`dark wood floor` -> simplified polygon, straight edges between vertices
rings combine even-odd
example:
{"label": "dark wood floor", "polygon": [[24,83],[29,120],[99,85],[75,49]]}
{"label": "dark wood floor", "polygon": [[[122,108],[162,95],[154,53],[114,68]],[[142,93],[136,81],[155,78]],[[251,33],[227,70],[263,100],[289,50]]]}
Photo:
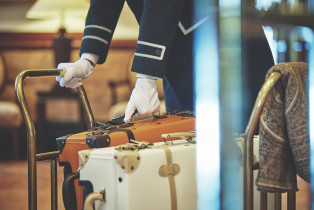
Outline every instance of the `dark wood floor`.
{"label": "dark wood floor", "polygon": [[[27,161],[2,161],[0,164],[0,210],[28,210],[28,198]],[[37,209],[40,210],[47,210],[51,209],[50,192],[50,162],[47,161],[37,162],[37,178],[38,180],[37,185],[38,191],[37,200],[38,198]],[[62,191],[63,171],[61,167],[58,167],[58,210],[64,210],[62,198]]]}
{"label": "dark wood floor", "polygon": [[[2,161],[0,164],[0,210],[27,210],[28,208],[27,165],[27,161]],[[37,163],[38,195],[38,210],[47,210],[51,209],[50,202],[50,162],[46,161]],[[310,185],[299,178],[298,185],[300,190],[297,194],[297,210],[310,210]],[[63,168],[58,167],[58,210],[64,210],[61,192],[63,179]],[[286,209],[286,203],[285,194],[283,194],[282,205],[282,209]]]}
{"label": "dark wood floor", "polygon": [[[309,183],[305,182],[304,180],[299,177],[297,177],[297,181],[299,190],[296,194],[296,209],[299,210],[310,210],[311,208],[311,195],[310,190],[311,192],[311,187]],[[287,204],[286,206],[287,198],[287,194],[285,193],[283,194],[282,195],[282,208],[283,210],[287,209]]]}

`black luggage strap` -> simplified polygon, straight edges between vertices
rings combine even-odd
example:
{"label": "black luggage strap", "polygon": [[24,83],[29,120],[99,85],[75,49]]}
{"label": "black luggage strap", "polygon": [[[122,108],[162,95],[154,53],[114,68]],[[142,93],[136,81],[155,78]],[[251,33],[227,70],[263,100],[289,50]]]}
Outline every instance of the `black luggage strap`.
{"label": "black luggage strap", "polygon": [[121,125],[126,123],[123,121],[124,117],[124,115],[113,119],[110,121],[105,122],[105,124],[114,125]]}
{"label": "black luggage strap", "polygon": [[66,210],[77,210],[75,189],[74,180],[79,178],[79,173],[70,173],[65,179],[63,183],[62,188],[63,202]]}
{"label": "black luggage strap", "polygon": [[[114,118],[110,121],[104,122],[106,123],[99,123],[100,125],[104,125],[108,126],[113,125],[120,125],[127,124],[124,121],[124,119],[125,115],[121,115],[123,116],[119,116]],[[139,112],[136,109],[131,116],[132,117]]]}

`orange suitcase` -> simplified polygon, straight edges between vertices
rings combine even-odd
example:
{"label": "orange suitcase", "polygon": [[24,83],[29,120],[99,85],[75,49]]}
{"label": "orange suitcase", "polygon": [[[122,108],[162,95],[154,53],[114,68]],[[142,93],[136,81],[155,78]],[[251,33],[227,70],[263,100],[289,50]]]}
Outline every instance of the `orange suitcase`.
{"label": "orange suitcase", "polygon": [[78,151],[86,149],[116,146],[130,142],[132,141],[130,140],[151,142],[153,143],[163,141],[161,135],[167,133],[195,131],[195,118],[194,113],[185,111],[173,114],[157,116],[153,118],[137,121],[134,123],[121,124],[122,118],[118,118],[112,121],[104,123],[100,123],[101,125],[93,130],[71,135],[64,136],[57,139],[57,147],[60,152],[59,157],[59,165],[64,166],[64,173],[65,179],[63,185],[63,200],[66,209],[75,209],[80,210],[83,208],[84,186],[80,186],[78,182],[78,174],[77,170],[79,167]]}

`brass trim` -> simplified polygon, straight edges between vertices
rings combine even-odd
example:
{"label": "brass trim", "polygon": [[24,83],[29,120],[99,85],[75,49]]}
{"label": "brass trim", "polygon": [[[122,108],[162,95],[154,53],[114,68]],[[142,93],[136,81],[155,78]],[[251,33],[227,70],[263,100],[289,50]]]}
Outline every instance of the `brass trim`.
{"label": "brass trim", "polygon": [[267,210],[267,193],[263,192],[260,192],[260,210]]}
{"label": "brass trim", "polygon": [[296,208],[296,193],[294,192],[288,192],[287,195],[287,210],[295,210]]}
{"label": "brass trim", "polygon": [[245,134],[244,149],[245,147],[244,156],[244,183],[243,181],[244,187],[244,196],[243,194],[244,202],[244,210],[253,210],[253,138],[254,132],[258,123],[260,115],[262,111],[263,106],[270,91],[279,79],[280,79],[281,75],[279,72],[273,72],[266,80],[263,85],[259,92],[252,111],[248,124],[246,128]]}
{"label": "brass trim", "polygon": [[55,159],[51,159],[51,210],[57,210],[58,208],[58,196],[57,179],[57,160]]}
{"label": "brass trim", "polygon": [[82,84],[81,86],[77,87],[76,89],[78,93],[81,105],[83,109],[84,114],[86,122],[87,122],[87,128],[90,130],[96,126],[96,123],[93,115],[92,112],[87,96],[84,88]]}
{"label": "brass trim", "polygon": [[281,210],[282,205],[281,198],[281,193],[277,193],[279,192],[275,193],[275,210]]}
{"label": "brass trim", "polygon": [[59,153],[59,151],[52,151],[54,152],[50,152],[44,153],[36,154],[36,160],[38,161],[49,160],[54,159],[58,159]]}
{"label": "brass trim", "polygon": [[[31,210],[37,210],[37,179],[36,175],[37,171],[36,166],[36,155],[37,151],[36,144],[36,137],[35,126],[26,101],[23,88],[23,81],[28,77],[37,77],[54,76],[58,76],[65,73],[63,69],[36,69],[32,70],[25,70],[19,73],[16,78],[15,83],[15,92],[24,121],[27,131],[27,149],[28,171],[28,208]],[[83,87],[77,88],[80,100],[82,101],[84,112],[88,123],[88,127],[91,128],[95,125],[94,117],[93,116]],[[44,159],[48,156],[44,155],[38,155],[39,159]]]}

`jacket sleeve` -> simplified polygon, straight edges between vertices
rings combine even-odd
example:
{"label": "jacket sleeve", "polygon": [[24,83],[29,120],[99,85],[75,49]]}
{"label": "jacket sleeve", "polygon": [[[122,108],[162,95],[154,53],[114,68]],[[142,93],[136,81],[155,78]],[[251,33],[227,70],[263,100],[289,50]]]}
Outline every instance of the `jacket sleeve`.
{"label": "jacket sleeve", "polygon": [[114,31],[124,4],[125,0],[91,0],[89,10],[87,15],[83,37],[80,51],[80,55],[83,53],[90,53],[98,55],[99,57],[98,63],[100,64],[105,62]]}
{"label": "jacket sleeve", "polygon": [[144,0],[143,14],[142,14],[140,22],[140,31],[132,67],[132,71],[157,77],[163,77],[165,73],[168,60],[171,49],[171,46],[178,30],[178,24],[183,8],[184,0]]}

